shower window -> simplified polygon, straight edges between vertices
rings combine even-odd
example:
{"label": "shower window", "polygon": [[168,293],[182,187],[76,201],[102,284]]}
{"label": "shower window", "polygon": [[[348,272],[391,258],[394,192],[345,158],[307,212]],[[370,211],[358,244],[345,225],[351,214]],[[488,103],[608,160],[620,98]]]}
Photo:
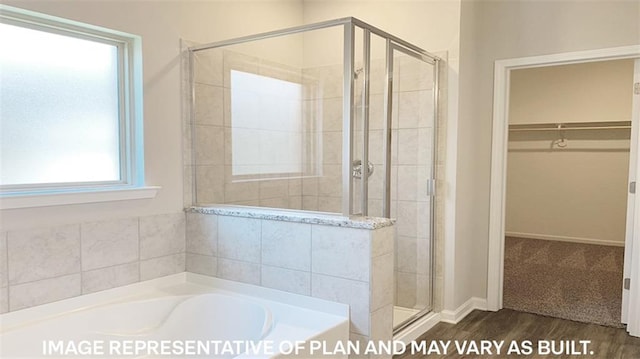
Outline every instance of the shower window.
{"label": "shower window", "polygon": [[231,85],[231,116],[232,176],[237,179],[298,177],[303,175],[302,153],[303,129],[302,98],[303,84],[231,69],[230,77]]}
{"label": "shower window", "polygon": [[0,81],[2,85],[0,92],[0,164],[0,187],[2,195],[39,194],[85,191],[139,186],[143,184],[141,171],[136,171],[136,163],[141,170],[142,142],[136,140],[141,132],[141,94],[138,87],[140,82],[139,37],[110,31],[83,24],[4,7],[0,19]]}

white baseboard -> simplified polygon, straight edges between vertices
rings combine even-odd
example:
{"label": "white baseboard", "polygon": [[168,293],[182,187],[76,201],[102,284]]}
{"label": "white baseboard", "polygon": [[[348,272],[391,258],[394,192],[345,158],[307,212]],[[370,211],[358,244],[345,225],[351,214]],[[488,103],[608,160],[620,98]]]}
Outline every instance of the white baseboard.
{"label": "white baseboard", "polygon": [[447,323],[456,324],[474,310],[476,309],[486,311],[487,309],[487,300],[484,298],[472,297],[460,306],[454,311],[444,310],[440,313],[441,317],[441,321]]}
{"label": "white baseboard", "polygon": [[407,345],[416,340],[423,334],[433,327],[441,321],[441,313],[429,313],[422,318],[418,320],[402,330],[398,333],[394,335],[393,339],[400,341]]}
{"label": "white baseboard", "polygon": [[505,235],[507,237],[528,238],[535,239],[555,241],[578,243],[589,244],[601,245],[614,246],[618,246],[622,247],[626,244],[623,242],[590,238],[573,237],[531,233],[511,232],[506,232]]}

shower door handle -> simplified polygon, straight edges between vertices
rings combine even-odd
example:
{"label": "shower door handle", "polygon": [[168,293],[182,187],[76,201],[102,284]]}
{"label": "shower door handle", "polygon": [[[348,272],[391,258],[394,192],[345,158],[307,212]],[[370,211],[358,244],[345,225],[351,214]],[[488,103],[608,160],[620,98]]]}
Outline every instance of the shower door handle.
{"label": "shower door handle", "polygon": [[[357,179],[361,179],[363,170],[362,161],[358,159],[353,161],[353,166],[352,177],[353,177]],[[374,170],[374,165],[370,162],[368,162],[367,171],[367,180],[373,174]]]}
{"label": "shower door handle", "polygon": [[427,196],[431,197],[435,196],[436,192],[436,182],[434,178],[431,178],[427,180]]}

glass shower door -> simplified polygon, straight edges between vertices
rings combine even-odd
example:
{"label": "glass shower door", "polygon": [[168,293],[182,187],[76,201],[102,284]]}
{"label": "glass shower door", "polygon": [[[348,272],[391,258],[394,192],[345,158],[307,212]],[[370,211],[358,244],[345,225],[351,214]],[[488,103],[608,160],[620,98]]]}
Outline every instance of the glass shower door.
{"label": "glass shower door", "polygon": [[[432,310],[433,292],[432,265],[435,192],[434,193],[436,132],[435,111],[436,66],[421,55],[403,47],[391,45],[384,72],[387,83],[380,99],[372,96],[371,107],[370,151],[374,166],[382,170],[374,172],[369,180],[369,215],[396,218],[397,236],[395,246],[395,263],[394,328],[398,329]],[[382,120],[382,126],[375,126]]]}

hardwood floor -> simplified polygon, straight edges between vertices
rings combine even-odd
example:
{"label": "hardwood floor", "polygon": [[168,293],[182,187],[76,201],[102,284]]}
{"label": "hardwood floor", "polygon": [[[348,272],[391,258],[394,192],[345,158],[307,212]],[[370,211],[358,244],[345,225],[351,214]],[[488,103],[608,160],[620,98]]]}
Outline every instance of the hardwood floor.
{"label": "hardwood floor", "polygon": [[[442,358],[579,358],[623,358],[636,359],[640,358],[640,338],[630,336],[622,329],[578,322],[504,309],[497,312],[474,311],[457,324],[439,323],[417,340],[413,350],[408,347],[404,354],[395,356],[394,359]],[[489,341],[504,342],[498,355],[496,346]],[[518,346],[522,355],[517,355],[514,347],[508,356],[510,345]],[[531,341],[531,354],[526,355],[526,345],[525,341]],[[450,342],[446,353],[439,341]],[[481,340],[487,345],[486,351],[481,351]],[[588,341],[585,350],[579,341]],[[460,354],[456,342],[459,346],[466,345]],[[552,345],[558,354],[552,354]],[[440,356],[435,348],[439,346]],[[539,348],[538,341],[543,341]],[[478,347],[473,347],[472,341]],[[434,350],[429,354],[429,348]]]}

